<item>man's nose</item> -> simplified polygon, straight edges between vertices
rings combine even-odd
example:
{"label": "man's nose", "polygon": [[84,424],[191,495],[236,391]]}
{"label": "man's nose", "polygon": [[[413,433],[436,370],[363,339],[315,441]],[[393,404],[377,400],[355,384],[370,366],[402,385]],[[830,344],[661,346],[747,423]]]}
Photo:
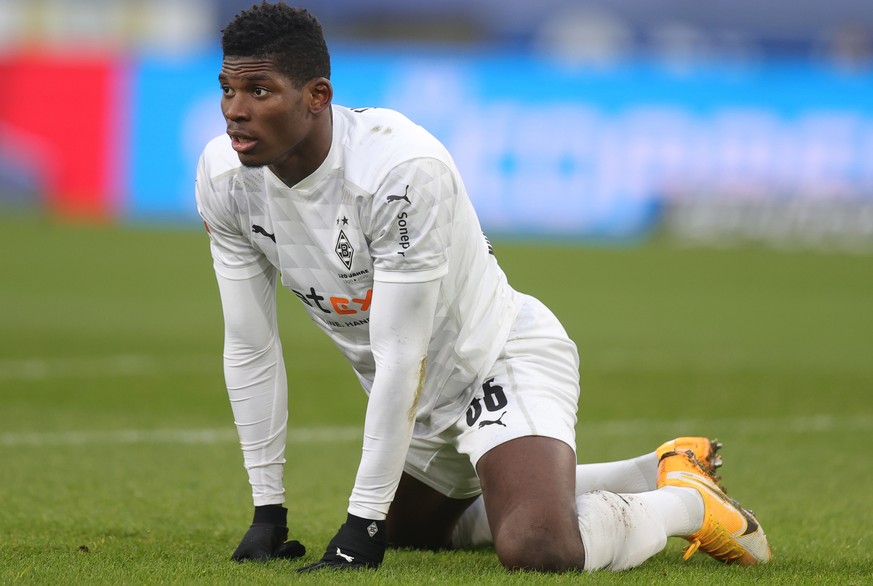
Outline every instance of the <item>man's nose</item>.
{"label": "man's nose", "polygon": [[234,121],[245,120],[249,118],[249,111],[244,98],[238,95],[230,97],[226,97],[223,103],[223,111],[224,117],[228,120]]}

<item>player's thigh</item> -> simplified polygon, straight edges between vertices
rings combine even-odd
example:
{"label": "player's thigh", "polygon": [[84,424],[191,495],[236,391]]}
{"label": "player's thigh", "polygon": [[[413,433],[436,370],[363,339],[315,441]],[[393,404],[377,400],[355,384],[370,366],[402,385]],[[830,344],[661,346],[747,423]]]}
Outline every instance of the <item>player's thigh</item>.
{"label": "player's thigh", "polygon": [[457,424],[459,451],[469,454],[479,476],[495,546],[502,562],[509,567],[560,569],[580,567],[584,558],[575,507],[575,437],[579,392],[578,356],[574,345],[556,318],[539,302],[530,298],[523,308],[503,351],[474,399],[464,419]]}
{"label": "player's thigh", "polygon": [[584,552],[579,531],[575,503],[575,453],[569,445],[553,438],[527,435],[502,444],[487,452],[479,461],[477,467],[482,487],[485,507],[498,556],[505,567],[557,571],[584,567]]}
{"label": "player's thigh", "polygon": [[435,550],[451,548],[451,533],[462,513],[478,497],[452,498],[412,476],[404,471],[386,520],[386,528],[388,543],[393,546]]}

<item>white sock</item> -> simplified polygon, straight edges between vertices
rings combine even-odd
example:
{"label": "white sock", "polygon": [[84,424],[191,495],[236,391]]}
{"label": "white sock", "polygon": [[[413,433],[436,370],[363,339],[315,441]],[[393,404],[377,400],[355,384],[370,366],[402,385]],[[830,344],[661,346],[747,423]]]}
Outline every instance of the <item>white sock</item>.
{"label": "white sock", "polygon": [[578,496],[576,500],[580,530],[585,551],[585,569],[589,571],[604,569],[617,571],[635,567],[663,549],[669,536],[686,535],[694,532],[702,524],[703,510],[702,498],[692,489],[667,487],[658,490],[634,494],[620,494],[604,491],[596,491]]}
{"label": "white sock", "polygon": [[576,472],[576,496],[596,490],[603,490],[619,493],[636,493],[654,490],[657,484],[657,477],[658,459],[655,452],[638,457],[614,462],[583,464],[577,465]]}
{"label": "white sock", "polygon": [[[646,494],[651,494],[651,499],[656,499],[657,506],[652,507],[656,514],[660,514],[668,536],[677,536],[684,537],[692,534],[699,530],[703,524],[704,512],[703,498],[697,490],[689,487],[682,487],[666,486]],[[681,501],[681,506],[676,500]]]}

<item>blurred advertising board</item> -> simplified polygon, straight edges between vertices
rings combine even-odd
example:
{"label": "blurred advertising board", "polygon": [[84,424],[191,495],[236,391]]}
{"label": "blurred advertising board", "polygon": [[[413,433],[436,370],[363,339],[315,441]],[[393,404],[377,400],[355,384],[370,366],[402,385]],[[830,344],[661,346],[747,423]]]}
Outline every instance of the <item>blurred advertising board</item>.
{"label": "blurred advertising board", "polygon": [[119,196],[126,191],[126,154],[123,147],[127,140],[128,102],[126,98],[127,70],[119,59],[92,55],[29,53],[0,55],[0,75],[6,87],[0,100],[0,201],[24,196],[44,198],[46,204],[60,214],[73,217],[110,218],[119,210]]}
{"label": "blurred advertising board", "polygon": [[217,78],[221,65],[221,54],[210,53],[182,59],[171,57],[147,57],[139,60],[131,84],[131,108],[133,113],[128,148],[130,164],[128,196],[123,214],[130,219],[167,221],[197,219],[194,197],[194,178],[198,159],[207,142],[226,130],[219,105],[221,96]]}
{"label": "blurred advertising board", "polygon": [[[397,109],[435,134],[453,154],[485,228],[490,234],[614,241],[636,240],[662,224],[696,239],[762,234],[850,232],[870,242],[873,232],[873,71],[848,73],[795,62],[685,64],[674,67],[643,61],[588,67],[520,54],[423,52],[339,46],[333,49],[334,102],[351,107],[380,106]],[[216,52],[186,57],[140,57],[118,66],[124,72],[108,76],[125,84],[95,83],[111,96],[97,101],[107,112],[87,114],[91,121],[114,120],[106,147],[98,140],[91,155],[98,157],[102,185],[121,185],[111,209],[126,220],[197,221],[192,190],[196,161],[205,142],[224,131],[217,78],[221,57]],[[0,102],[0,158],[6,129],[22,121],[8,119],[4,102]],[[75,150],[89,141],[66,138]],[[786,222],[783,210],[799,221]],[[84,132],[71,123],[73,133]]]}
{"label": "blurred advertising board", "polygon": [[[669,213],[672,227],[701,236],[701,210],[712,210],[704,230],[716,235],[720,211],[735,204],[755,215],[755,207],[804,202],[822,209],[873,202],[873,75],[846,74],[795,64],[717,64],[676,69],[641,62],[591,69],[520,55],[444,54],[365,51],[341,48],[333,51],[335,102],[353,107],[382,106],[397,109],[435,134],[452,151],[485,228],[495,234],[614,240],[634,239],[646,234]],[[209,55],[185,62],[142,61],[134,77],[131,194],[127,210],[130,215],[194,215],[191,188],[193,169],[203,143],[223,131],[216,78],[220,58]],[[733,209],[731,222],[743,214]]]}
{"label": "blurred advertising board", "polygon": [[625,239],[644,235],[657,224],[665,224],[673,233],[699,241],[800,239],[815,244],[847,239],[847,245],[873,246],[873,69],[863,74],[826,70],[799,63],[714,63],[673,68],[642,61],[593,70],[527,57],[493,57],[428,59],[407,56],[377,65],[365,55],[343,60],[337,72],[350,90],[340,98],[355,100],[361,87],[371,87],[365,98],[397,108],[434,131],[454,153],[485,225],[493,232],[593,239]]}

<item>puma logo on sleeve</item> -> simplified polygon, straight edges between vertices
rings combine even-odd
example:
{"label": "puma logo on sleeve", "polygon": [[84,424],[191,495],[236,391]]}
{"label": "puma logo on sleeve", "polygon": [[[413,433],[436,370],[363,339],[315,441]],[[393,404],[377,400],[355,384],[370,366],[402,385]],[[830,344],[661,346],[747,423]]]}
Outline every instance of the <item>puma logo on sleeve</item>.
{"label": "puma logo on sleeve", "polygon": [[408,197],[409,184],[407,185],[406,190],[403,195],[388,195],[386,199],[386,203],[396,202],[397,201],[405,200],[406,202],[412,204]]}
{"label": "puma logo on sleeve", "polygon": [[269,233],[262,227],[258,225],[252,225],[252,232],[265,236],[271,239],[274,243],[276,242],[275,235]]}

